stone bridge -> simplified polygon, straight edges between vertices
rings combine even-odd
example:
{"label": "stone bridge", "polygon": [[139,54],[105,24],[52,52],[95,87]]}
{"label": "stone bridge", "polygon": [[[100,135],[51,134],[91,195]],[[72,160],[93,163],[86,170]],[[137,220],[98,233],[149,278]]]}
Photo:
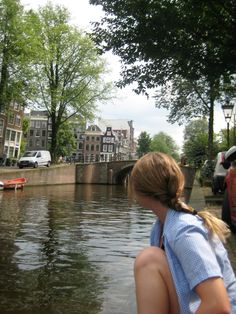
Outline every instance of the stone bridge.
{"label": "stone bridge", "polygon": [[[85,183],[94,184],[124,184],[125,180],[135,164],[136,160],[128,160],[122,161],[101,162],[89,164],[76,164],[76,183],[81,184]],[[184,197],[186,202],[190,201],[189,200],[194,181],[195,175],[195,169],[191,167],[187,166],[180,166],[185,178],[185,182]]]}
{"label": "stone bridge", "polygon": [[89,164],[76,164],[76,183],[102,184],[123,184],[128,174],[131,170],[135,164],[136,160],[126,160],[122,161],[100,162]]}

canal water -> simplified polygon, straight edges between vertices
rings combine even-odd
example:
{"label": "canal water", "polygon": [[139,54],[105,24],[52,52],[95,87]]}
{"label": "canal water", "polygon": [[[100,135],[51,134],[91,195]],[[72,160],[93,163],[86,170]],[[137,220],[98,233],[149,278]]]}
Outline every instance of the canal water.
{"label": "canal water", "polygon": [[31,314],[67,313],[92,314],[136,314],[134,291],[133,264],[136,254],[149,243],[149,233],[154,217],[152,213],[133,204],[129,203],[125,187],[117,186],[93,185],[62,185],[58,186],[30,187],[16,191],[0,191],[0,313]]}

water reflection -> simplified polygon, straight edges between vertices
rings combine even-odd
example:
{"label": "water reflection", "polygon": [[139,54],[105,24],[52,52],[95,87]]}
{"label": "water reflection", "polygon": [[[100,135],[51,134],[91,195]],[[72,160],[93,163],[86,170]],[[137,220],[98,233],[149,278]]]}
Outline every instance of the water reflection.
{"label": "water reflection", "polygon": [[139,250],[148,243],[148,235],[153,216],[138,207],[129,205],[124,188],[116,186],[75,185],[26,188],[22,191],[5,191],[1,193],[0,206],[0,245],[1,249],[0,262],[0,313],[57,313],[106,314],[135,313],[132,266],[134,258]]}

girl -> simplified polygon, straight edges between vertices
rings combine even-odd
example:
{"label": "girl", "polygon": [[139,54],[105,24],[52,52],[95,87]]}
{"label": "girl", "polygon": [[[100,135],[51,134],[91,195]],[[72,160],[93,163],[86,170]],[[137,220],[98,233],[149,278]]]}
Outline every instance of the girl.
{"label": "girl", "polygon": [[140,252],[135,261],[134,268],[138,314],[176,314],[205,313],[212,314],[225,313],[236,314],[236,279],[228,258],[226,251],[222,243],[229,234],[229,230],[224,222],[205,211],[197,212],[181,200],[184,184],[184,178],[180,168],[173,158],[162,153],[155,152],[147,154],[137,161],[131,173],[129,184],[129,192],[133,194],[140,205],[153,211],[157,218],[151,232],[151,246]]}

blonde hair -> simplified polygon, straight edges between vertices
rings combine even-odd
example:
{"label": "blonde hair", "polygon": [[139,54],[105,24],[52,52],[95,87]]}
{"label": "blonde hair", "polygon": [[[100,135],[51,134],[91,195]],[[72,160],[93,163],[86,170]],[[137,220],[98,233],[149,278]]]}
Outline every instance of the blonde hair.
{"label": "blonde hair", "polygon": [[129,195],[131,196],[136,193],[155,198],[163,204],[174,210],[196,215],[196,214],[202,218],[207,229],[213,234],[217,234],[222,241],[225,241],[225,239],[230,233],[228,226],[221,220],[215,217],[210,213],[206,211],[202,211],[198,212],[181,200],[184,188],[184,176],[180,168],[177,163],[172,157],[160,152],[153,152],[145,155],[136,162],[131,173],[129,180]]}

